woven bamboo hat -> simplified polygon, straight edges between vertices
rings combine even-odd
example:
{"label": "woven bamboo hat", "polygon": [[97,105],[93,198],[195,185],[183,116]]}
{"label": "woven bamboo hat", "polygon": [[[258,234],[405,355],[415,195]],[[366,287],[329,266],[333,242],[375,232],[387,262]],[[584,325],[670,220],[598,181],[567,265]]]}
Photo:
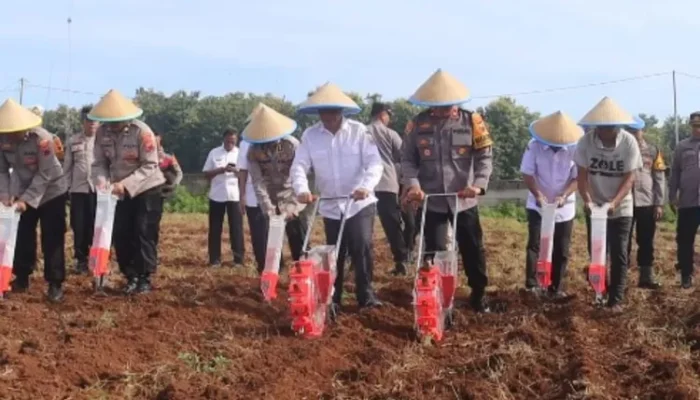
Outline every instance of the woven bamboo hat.
{"label": "woven bamboo hat", "polygon": [[636,123],[627,125],[627,128],[633,131],[639,131],[644,129],[645,127],[645,121],[638,116],[633,116],[633,117]]}
{"label": "woven bamboo hat", "polygon": [[433,107],[459,105],[468,101],[470,97],[470,90],[455,78],[455,77],[439,68],[429,79],[422,84],[410,98],[409,102],[416,105],[428,107]]}
{"label": "woven bamboo hat", "polygon": [[331,83],[327,83],[322,86],[305,101],[298,106],[298,112],[302,114],[315,114],[324,109],[342,109],[345,115],[351,115],[359,113],[361,109],[356,103],[337,86]]}
{"label": "woven bamboo hat", "polygon": [[533,122],[529,128],[530,132],[534,139],[550,146],[563,147],[570,146],[576,144],[583,135],[583,130],[576,122],[563,112],[558,111]]}
{"label": "woven bamboo hat", "polygon": [[105,95],[101,99],[92,109],[88,115],[88,119],[100,122],[118,122],[129,121],[138,118],[143,114],[143,110],[139,108],[130,100],[116,90],[112,89]]}
{"label": "woven bamboo hat", "polygon": [[0,107],[0,133],[10,133],[26,131],[41,125],[42,123],[42,118],[34,113],[30,110],[18,104],[12,99],[7,99]]}
{"label": "woven bamboo hat", "polygon": [[246,124],[248,124],[252,119],[252,117],[265,105],[261,102],[255,106],[244,122]]}
{"label": "woven bamboo hat", "polygon": [[636,123],[636,122],[632,115],[619,106],[614,100],[606,96],[589,111],[579,122],[580,125],[588,127],[605,126],[628,126]]}
{"label": "woven bamboo hat", "polygon": [[265,143],[275,141],[287,136],[294,132],[297,127],[297,123],[293,120],[271,108],[264,104],[260,103],[255,112],[251,114],[251,120],[244,130],[242,136],[245,141],[252,143]]}

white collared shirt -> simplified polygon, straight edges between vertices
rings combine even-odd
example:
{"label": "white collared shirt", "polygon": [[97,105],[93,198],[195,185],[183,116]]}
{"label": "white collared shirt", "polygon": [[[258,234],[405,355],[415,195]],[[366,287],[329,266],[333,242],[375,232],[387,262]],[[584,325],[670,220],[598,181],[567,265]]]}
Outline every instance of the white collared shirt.
{"label": "white collared shirt", "polygon": [[[319,122],[306,129],[303,135],[290,171],[293,187],[296,194],[311,192],[307,176],[309,170],[313,167],[315,183],[322,197],[347,197],[355,190],[361,188],[368,190],[370,194],[366,199],[353,203],[346,217],[350,218],[367,206],[378,201],[374,194],[374,189],[381,179],[383,168],[377,145],[364,124],[350,119],[344,119],[339,131],[334,134],[330,132]],[[323,217],[339,220],[347,204],[345,200],[335,201],[323,201],[319,207],[320,213]]]}
{"label": "white collared shirt", "polygon": [[[225,172],[216,176],[211,180],[210,185],[209,198],[216,202],[227,202],[229,201],[238,202],[240,198],[239,194],[237,174],[234,172]],[[239,151],[238,147],[234,147],[231,151],[226,151],[223,145],[211,150],[204,165],[203,172],[210,171],[219,168],[225,167],[230,163],[237,164]]]}
{"label": "white collared shirt", "polygon": [[[257,199],[252,183],[251,175],[248,173],[246,182],[245,195],[245,200],[246,206],[251,207],[258,207]],[[238,158],[237,165],[240,170],[248,170],[248,152],[250,147],[250,143],[246,141],[241,141],[240,146]]]}
{"label": "white collared shirt", "polygon": [[[531,140],[523,156],[521,165],[520,172],[534,177],[537,187],[546,197],[549,202],[553,202],[555,198],[562,194],[573,179],[577,178],[577,168],[574,162],[575,146],[565,147],[556,152],[549,146],[535,140]],[[572,220],[575,216],[576,208],[576,196],[574,192],[567,198],[564,206],[557,209],[555,215],[555,222],[564,222]],[[533,194],[529,191],[527,201],[526,208],[540,212]]]}

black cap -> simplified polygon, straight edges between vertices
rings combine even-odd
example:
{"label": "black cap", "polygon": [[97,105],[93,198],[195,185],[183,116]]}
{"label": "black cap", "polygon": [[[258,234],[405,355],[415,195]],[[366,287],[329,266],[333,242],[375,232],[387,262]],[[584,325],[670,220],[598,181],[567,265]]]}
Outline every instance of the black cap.
{"label": "black cap", "polygon": [[391,108],[388,104],[380,102],[376,102],[372,105],[371,112],[371,117],[375,117],[379,115],[381,113],[385,111],[391,116],[393,115],[393,112]]}
{"label": "black cap", "polygon": [[700,125],[700,111],[696,111],[696,112],[691,113],[689,119],[690,125]]}
{"label": "black cap", "polygon": [[83,121],[87,120],[88,119],[88,115],[92,109],[94,107],[91,105],[85,105],[87,106],[83,106],[80,111],[81,119]]}

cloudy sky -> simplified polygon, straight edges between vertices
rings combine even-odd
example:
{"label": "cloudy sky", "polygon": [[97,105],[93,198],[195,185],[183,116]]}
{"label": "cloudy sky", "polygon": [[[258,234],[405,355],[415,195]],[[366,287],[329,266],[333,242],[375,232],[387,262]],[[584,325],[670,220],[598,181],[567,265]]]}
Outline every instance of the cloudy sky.
{"label": "cloudy sky", "polygon": [[[31,0],[6,2],[0,27],[0,98],[17,97],[18,80],[23,77],[28,81],[24,104],[43,104],[51,108],[59,103],[80,104],[94,101],[112,86],[128,94],[141,85],[168,92],[181,89],[220,94],[231,91],[271,92],[299,103],[313,87],[330,80],[349,91],[382,93],[387,98],[408,97],[437,68],[445,69],[463,81],[471,90],[475,107],[489,102],[490,96],[578,86],[650,75],[645,79],[567,90],[515,96],[517,101],[544,114],[561,109],[578,119],[604,95],[610,95],[630,111],[667,115],[673,111],[671,70],[678,72],[678,110],[683,115],[700,108],[700,52],[695,44],[700,3],[688,0],[460,0],[357,0],[353,2],[328,0],[269,0],[265,1],[217,0]],[[58,89],[68,89],[85,93],[69,93]]]}

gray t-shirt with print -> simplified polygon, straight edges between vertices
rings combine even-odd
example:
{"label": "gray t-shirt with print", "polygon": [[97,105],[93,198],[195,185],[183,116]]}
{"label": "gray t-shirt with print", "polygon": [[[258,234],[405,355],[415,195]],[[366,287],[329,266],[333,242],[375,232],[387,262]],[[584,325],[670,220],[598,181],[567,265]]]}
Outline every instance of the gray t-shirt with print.
{"label": "gray t-shirt with print", "polygon": [[[588,170],[588,182],[593,202],[599,205],[610,202],[615,196],[627,173],[641,169],[643,165],[638,145],[633,135],[623,130],[617,135],[615,148],[605,148],[594,131],[586,133],[578,142],[575,159],[577,165]],[[631,190],[619,204],[611,218],[624,217],[633,217],[633,196]]]}

